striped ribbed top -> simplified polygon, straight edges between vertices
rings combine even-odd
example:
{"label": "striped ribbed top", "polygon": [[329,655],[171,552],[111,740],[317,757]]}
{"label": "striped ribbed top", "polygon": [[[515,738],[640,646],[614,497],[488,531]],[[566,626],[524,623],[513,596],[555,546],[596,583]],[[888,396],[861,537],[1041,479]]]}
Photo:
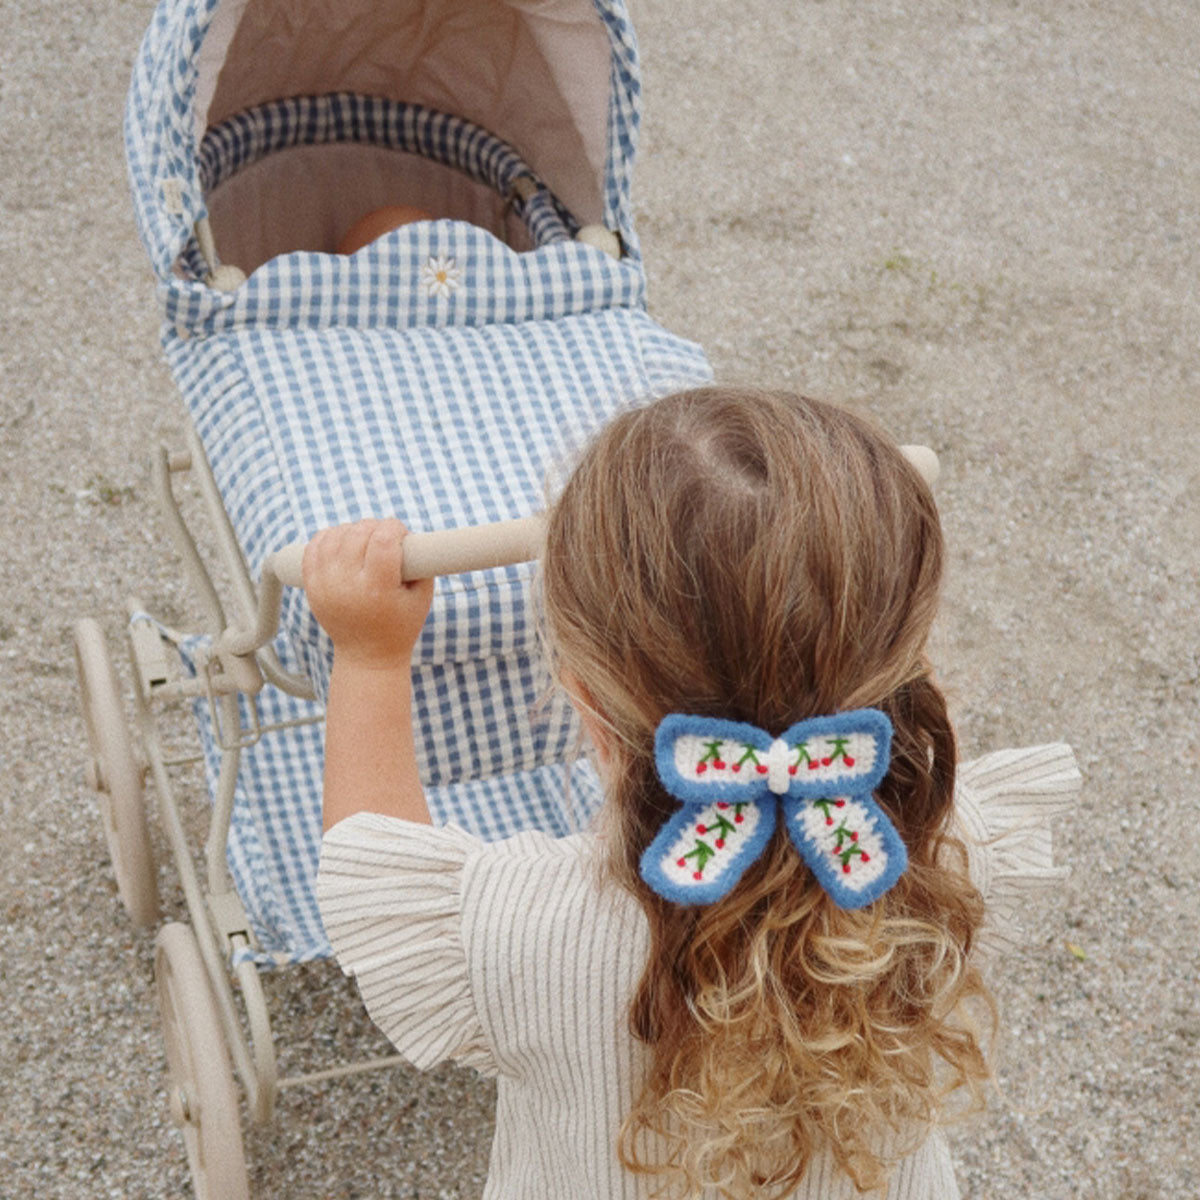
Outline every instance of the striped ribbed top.
{"label": "striped ribbed top", "polygon": [[[647,953],[647,931],[638,902],[618,888],[601,884],[596,866],[600,846],[592,833],[561,839],[531,832],[489,845],[453,826],[438,829],[362,812],[337,824],[324,838],[317,891],[326,930],[342,968],[355,976],[369,1013],[403,1055],[420,1068],[453,1058],[497,1079],[496,1130],[485,1196],[525,1200],[636,1200],[649,1194],[649,1184],[622,1170],[614,1151],[618,1132],[641,1078],[644,1051],[628,1033],[628,1007]],[[1072,804],[1080,782],[1069,747],[1052,746],[993,755],[961,768],[957,811],[970,851],[972,875],[988,900],[993,943],[1013,943],[1021,896],[1060,877],[1049,850],[1052,821]],[[892,1200],[937,1200],[959,1196],[944,1138],[936,1129],[897,1169],[886,1194]],[[815,1159],[796,1195],[797,1200],[849,1200],[859,1194],[826,1152]]]}

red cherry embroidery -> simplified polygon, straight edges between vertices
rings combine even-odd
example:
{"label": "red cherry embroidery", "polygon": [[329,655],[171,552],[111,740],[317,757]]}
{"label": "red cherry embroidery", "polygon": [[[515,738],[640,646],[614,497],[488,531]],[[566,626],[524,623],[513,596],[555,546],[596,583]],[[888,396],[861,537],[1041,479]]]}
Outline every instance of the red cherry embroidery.
{"label": "red cherry embroidery", "polygon": [[808,761],[808,770],[815,770],[819,768],[820,764],[818,760],[813,759]]}
{"label": "red cherry embroidery", "polygon": [[795,775],[798,769],[796,765],[792,765],[788,767],[789,775]]}
{"label": "red cherry embroidery", "polygon": [[850,864],[848,862],[843,865],[843,873],[849,874],[851,870]]}
{"label": "red cherry embroidery", "polygon": [[729,803],[727,802],[717,801],[717,807],[723,810],[729,808]]}
{"label": "red cherry embroidery", "polygon": [[826,757],[820,760],[823,765],[827,767],[832,764],[832,757]]}
{"label": "red cherry embroidery", "polygon": [[686,859],[681,857],[677,861],[677,866],[682,868],[686,866]]}
{"label": "red cherry embroidery", "polygon": [[701,880],[702,876],[701,872],[698,870],[693,873],[693,878],[696,880]]}
{"label": "red cherry embroidery", "polygon": [[713,760],[713,765],[714,769],[719,770],[725,769],[726,765],[725,761],[719,759]]}
{"label": "red cherry embroidery", "polygon": [[836,799],[835,802],[835,806],[840,808],[845,806],[845,799]]}
{"label": "red cherry embroidery", "polygon": [[856,760],[852,757],[847,755],[843,755],[845,764],[849,768],[853,768]]}
{"label": "red cherry embroidery", "polygon": [[723,838],[715,839],[715,846],[719,849],[723,849],[725,844],[725,840]]}
{"label": "red cherry embroidery", "polygon": [[740,772],[742,763],[734,763],[731,768],[735,773]]}
{"label": "red cherry embroidery", "polygon": [[870,861],[870,856],[865,851],[861,855],[862,862],[866,863]]}
{"label": "red cherry embroidery", "polygon": [[702,774],[706,772],[708,764],[705,762],[701,762],[697,765],[696,772],[698,774]]}
{"label": "red cherry embroidery", "polygon": [[760,774],[767,774],[769,769],[767,765],[761,764],[757,764],[757,772]]}
{"label": "red cherry embroidery", "polygon": [[735,823],[742,823],[744,819],[744,815],[740,813],[735,815]]}
{"label": "red cherry embroidery", "polygon": [[706,833],[707,829],[706,825],[702,824],[697,824],[696,829],[697,833],[702,835]]}
{"label": "red cherry embroidery", "polygon": [[857,831],[851,833],[851,841],[857,842],[859,835]]}

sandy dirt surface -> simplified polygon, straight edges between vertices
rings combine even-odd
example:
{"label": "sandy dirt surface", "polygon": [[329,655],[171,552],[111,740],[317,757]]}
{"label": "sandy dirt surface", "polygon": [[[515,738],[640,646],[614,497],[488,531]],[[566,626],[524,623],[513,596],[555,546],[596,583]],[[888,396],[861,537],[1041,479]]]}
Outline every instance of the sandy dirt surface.
{"label": "sandy dirt surface", "polygon": [[[988,1117],[954,1133],[962,1192],[972,1198],[1183,1200],[1200,1195],[1200,822],[1197,818],[1200,712],[1200,436],[1194,416],[1200,262],[1200,7],[1178,0],[889,3],[885,0],[749,0],[723,5],[642,0],[635,9],[644,60],[646,110],[636,196],[655,316],[706,347],[720,378],[782,383],[871,412],[902,441],[927,441],[942,455],[941,501],[952,563],[934,649],[967,754],[1064,738],[1076,747],[1086,783],[1081,809],[1054,834],[1071,882],[1028,911],[1028,944],[996,977],[1004,1040],[1000,1092]],[[0,982],[0,1195],[16,1197],[162,1197],[189,1194],[183,1143],[169,1121],[152,980],[153,934],[133,933],[119,906],[89,789],[69,630],[78,616],[98,616],[121,663],[122,596],[135,591],[165,620],[184,621],[192,609],[150,493],[147,454],[160,441],[178,447],[184,417],[158,349],[153,279],[133,228],[118,127],[131,62],[151,9],[143,0],[90,5],[0,0],[0,514],[0,805]],[[480,1194],[490,1138],[490,1089],[463,1070],[405,1071],[285,1092],[275,1124],[246,1134],[256,1196],[468,1197]],[[336,970],[318,964],[268,979],[280,1055],[289,1070],[382,1048]],[[161,858],[166,915],[183,913],[175,871]]]}

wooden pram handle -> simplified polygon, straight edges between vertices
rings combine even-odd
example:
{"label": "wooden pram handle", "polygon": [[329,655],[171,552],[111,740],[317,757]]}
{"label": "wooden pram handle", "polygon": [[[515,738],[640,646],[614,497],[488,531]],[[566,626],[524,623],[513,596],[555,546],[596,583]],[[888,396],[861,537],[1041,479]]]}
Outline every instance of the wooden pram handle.
{"label": "wooden pram handle", "polygon": [[930,447],[918,444],[906,444],[899,447],[901,452],[922,477],[931,490],[936,484],[940,474],[940,463],[937,453]]}
{"label": "wooden pram handle", "polygon": [[[404,581],[422,579],[526,562],[538,557],[545,521],[540,513],[526,517],[487,524],[430,532],[410,532],[404,541],[403,576]],[[271,555],[268,565],[281,584],[302,587],[302,563],[306,542],[295,542]]]}
{"label": "wooden pram handle", "polygon": [[[403,580],[413,580],[516,564],[538,558],[544,532],[544,517],[541,513],[522,518],[440,531],[409,533],[404,542]],[[270,642],[277,632],[283,586],[303,587],[302,563],[306,542],[295,542],[278,550],[265,561],[259,591],[257,621],[255,628],[234,627],[227,630],[220,640],[220,650],[237,656],[248,655]],[[932,488],[941,469],[936,453],[926,446],[906,445],[899,449]]]}
{"label": "wooden pram handle", "polygon": [[[544,515],[539,513],[527,517],[474,526],[467,526],[432,532],[410,532],[404,542],[403,580],[409,581],[521,563],[538,557],[544,532]],[[297,541],[274,553],[267,561],[267,566],[279,582],[287,586],[302,587],[302,561],[306,543]],[[941,468],[936,453],[927,446],[903,445],[900,450],[932,488]]]}
{"label": "wooden pram handle", "polygon": [[[523,518],[441,531],[409,533],[404,541],[403,580],[421,579],[530,561],[538,557],[545,521],[540,513]],[[288,545],[270,555],[263,566],[258,595],[258,609],[253,627],[236,627],[228,629],[220,640],[219,650],[235,656],[248,655],[270,642],[277,632],[284,586],[303,587],[302,563],[307,542],[299,541]]]}

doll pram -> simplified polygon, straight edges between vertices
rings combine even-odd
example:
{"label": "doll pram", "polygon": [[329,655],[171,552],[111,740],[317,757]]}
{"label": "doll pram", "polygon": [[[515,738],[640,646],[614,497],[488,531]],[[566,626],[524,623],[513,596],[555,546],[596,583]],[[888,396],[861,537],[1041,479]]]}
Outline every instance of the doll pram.
{"label": "doll pram", "polygon": [[[75,641],[93,769],[120,893],[135,922],[156,924],[160,906],[141,793],[148,773],[191,918],[158,932],[156,971],[171,1076],[170,1107],[184,1134],[198,1196],[248,1195],[235,1078],[255,1122],[270,1118],[280,1080],[258,970],[329,953],[311,893],[320,834],[321,708],[331,655],[299,592],[255,585],[272,553],[338,521],[397,512],[415,529],[435,531],[522,518],[542,507],[546,473],[617,407],[709,378],[703,353],[650,321],[628,192],[640,102],[635,43],[621,0],[449,0],[382,5],[271,0],[163,0],[139,52],[125,134],[139,227],[158,278],[165,352],[191,417],[186,450],[153,458],[164,513],[207,618],[199,634],[174,633],[131,604],[135,732],[120,719],[120,691],[97,623],[80,621]],[[570,766],[577,731],[564,704],[547,703],[529,607],[530,564],[479,569],[439,580],[433,613],[413,661],[422,766],[434,815],[494,838],[534,826],[564,834],[585,820],[598,795],[587,768]],[[386,203],[414,204],[446,216],[399,228],[347,258],[331,253],[342,231],[364,211]],[[212,800],[211,826],[197,867],[175,795],[177,768],[202,757]],[[178,754],[159,730],[163,708],[183,702],[195,712],[200,754]],[[207,534],[193,538],[193,510],[172,484],[185,471],[194,479]]]}

